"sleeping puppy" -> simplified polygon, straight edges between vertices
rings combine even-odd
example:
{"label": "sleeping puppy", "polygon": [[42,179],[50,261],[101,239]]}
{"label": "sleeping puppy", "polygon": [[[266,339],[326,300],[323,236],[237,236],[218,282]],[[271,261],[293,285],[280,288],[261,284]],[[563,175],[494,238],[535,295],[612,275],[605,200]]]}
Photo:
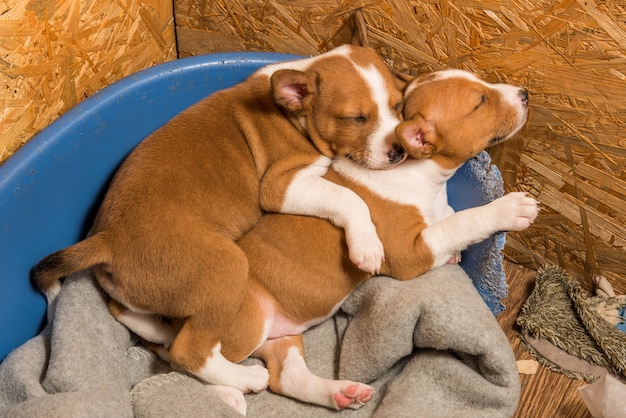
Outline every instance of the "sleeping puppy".
{"label": "sleeping puppy", "polygon": [[402,96],[389,69],[373,50],[352,46],[344,46],[312,58],[268,65],[230,89],[219,91],[187,109],[143,141],[125,161],[116,174],[98,212],[88,239],[44,258],[33,271],[34,280],[51,302],[60,288],[59,279],[75,271],[92,267],[100,285],[112,298],[112,310],[126,309],[136,313],[153,313],[170,318],[186,318],[169,350],[172,363],[199,376],[205,381],[233,386],[243,391],[261,391],[268,385],[268,373],[264,367],[248,368],[228,362],[221,352],[222,342],[248,292],[248,259],[236,242],[260,220],[263,211],[319,216],[344,229],[351,259],[359,268],[372,273],[379,271],[385,254],[365,202],[353,191],[323,178],[334,156],[340,156],[369,169],[388,169],[400,163],[406,156],[395,133],[402,108]]}
{"label": "sleeping puppy", "polygon": [[[382,273],[400,280],[412,279],[427,271],[445,264],[470,245],[479,242],[500,231],[523,230],[530,226],[538,214],[537,202],[523,193],[511,193],[486,205],[454,213],[447,200],[446,184],[459,167],[485,148],[511,138],[526,122],[528,107],[528,93],[519,87],[487,83],[464,71],[446,70],[411,80],[405,90],[404,120],[396,130],[411,158],[393,170],[381,171],[368,170],[344,158],[338,158],[326,177],[356,191],[367,203],[385,249]],[[338,409],[359,407],[371,399],[373,389],[364,383],[320,378],[309,371],[304,360],[303,331],[333,315],[353,289],[373,276],[357,269],[348,261],[346,244],[339,229],[319,219],[269,214],[238,243],[250,260],[250,282],[247,298],[231,328],[222,339],[222,350],[229,360],[237,362],[249,356],[262,358],[270,371],[270,390],[304,401]]]}
{"label": "sleeping puppy", "polygon": [[[454,213],[447,203],[446,182],[464,162],[492,144],[508,139],[516,133],[526,121],[528,96],[525,90],[514,86],[488,84],[465,72],[455,70],[434,73],[411,81],[406,89],[405,122],[398,125],[397,131],[412,158],[393,170],[373,171],[345,157],[336,159],[326,178],[356,191],[369,206],[374,222],[387,251],[381,273],[403,280],[412,279],[429,270],[444,264],[469,245],[481,241],[497,231],[522,230],[530,226],[538,212],[536,201],[520,193],[512,193],[483,206]],[[233,316],[215,319],[218,323],[229,322],[229,326],[219,334],[219,346],[205,362],[187,367],[186,371],[218,386],[225,401],[242,413],[247,409],[243,395],[249,387],[252,372],[244,372],[237,363],[251,356],[263,359],[269,371],[269,388],[276,393],[335,409],[358,408],[371,399],[374,390],[364,383],[326,379],[313,375],[305,365],[302,338],[303,331],[334,315],[351,291],[373,275],[356,268],[350,261],[345,238],[340,229],[321,219],[280,214],[265,214],[254,228],[237,242],[249,261],[249,275],[242,301],[227,308]],[[161,356],[174,362],[174,350],[187,343],[188,352],[214,347],[189,337],[188,318],[170,316],[171,322],[161,320],[162,310],[143,312],[119,305],[112,311],[119,321],[148,341]],[[181,288],[174,297],[179,304],[231,305],[230,288],[218,293],[199,284],[191,288]],[[216,369],[232,377],[228,382],[219,378]],[[217,329],[208,321],[204,326],[213,334]]]}

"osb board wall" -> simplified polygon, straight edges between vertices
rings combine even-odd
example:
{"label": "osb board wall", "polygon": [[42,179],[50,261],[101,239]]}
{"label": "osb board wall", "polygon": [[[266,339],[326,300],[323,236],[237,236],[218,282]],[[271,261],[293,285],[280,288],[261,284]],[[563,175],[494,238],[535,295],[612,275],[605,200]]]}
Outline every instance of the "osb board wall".
{"label": "osb board wall", "polygon": [[579,276],[588,278],[597,273],[606,274],[618,288],[626,289],[625,239],[626,229],[626,7],[622,0],[444,0],[418,1],[396,0],[325,0],[314,2],[303,0],[174,0],[180,56],[221,51],[273,51],[303,54],[315,54],[351,40],[353,15],[360,10],[369,43],[399,71],[416,74],[447,67],[463,68],[477,72],[489,81],[514,83],[528,88],[531,96],[531,114],[529,123],[520,137],[491,151],[502,172],[508,189],[528,191],[541,202],[542,212],[534,226],[524,233],[509,234],[506,254],[511,260],[534,267],[546,263],[559,264]]}
{"label": "osb board wall", "polygon": [[172,1],[166,0],[0,0],[0,111],[0,163],[14,153],[20,146],[70,108],[96,91],[125,76],[155,64],[176,58],[176,52]]}

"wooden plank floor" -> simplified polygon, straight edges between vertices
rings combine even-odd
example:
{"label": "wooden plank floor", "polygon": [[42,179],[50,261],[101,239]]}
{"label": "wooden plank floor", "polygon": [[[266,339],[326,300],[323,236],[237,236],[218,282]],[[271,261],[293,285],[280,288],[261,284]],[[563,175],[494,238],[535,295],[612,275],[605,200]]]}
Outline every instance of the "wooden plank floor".
{"label": "wooden plank floor", "polygon": [[[592,418],[585,405],[578,393],[577,389],[585,383],[552,371],[540,365],[538,372],[533,375],[520,375],[522,390],[520,402],[514,418]],[[505,300],[506,310],[498,316],[498,321],[508,336],[516,356],[517,360],[534,359],[523,347],[518,336],[518,329],[515,322],[522,305],[533,288],[536,272],[512,263],[505,262],[505,268],[509,290],[509,297]]]}

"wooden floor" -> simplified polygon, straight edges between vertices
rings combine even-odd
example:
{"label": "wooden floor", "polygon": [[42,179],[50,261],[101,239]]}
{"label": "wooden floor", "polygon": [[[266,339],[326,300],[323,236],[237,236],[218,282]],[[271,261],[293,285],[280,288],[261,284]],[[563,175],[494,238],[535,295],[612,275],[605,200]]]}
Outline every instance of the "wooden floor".
{"label": "wooden floor", "polygon": [[[535,375],[520,375],[522,390],[520,402],[514,418],[588,418],[592,417],[578,393],[577,389],[585,383],[567,377],[541,366]],[[497,319],[508,336],[515,353],[517,360],[532,359],[534,358],[525,350],[518,336],[518,330],[515,323],[519,310],[534,286],[536,272],[514,264],[505,262],[505,268],[509,290],[509,296],[504,302],[507,308]]]}

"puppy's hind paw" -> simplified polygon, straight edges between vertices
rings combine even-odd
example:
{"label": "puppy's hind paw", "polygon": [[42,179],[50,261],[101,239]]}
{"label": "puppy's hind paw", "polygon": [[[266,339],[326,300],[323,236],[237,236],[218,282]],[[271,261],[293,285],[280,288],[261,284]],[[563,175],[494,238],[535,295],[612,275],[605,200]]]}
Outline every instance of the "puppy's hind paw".
{"label": "puppy's hind paw", "polygon": [[449,264],[454,265],[460,263],[462,259],[462,256],[460,252],[457,252],[448,260],[446,264]]}
{"label": "puppy's hind paw", "polygon": [[357,409],[361,407],[366,403],[372,399],[375,390],[369,386],[358,383],[353,383],[332,395],[335,401],[339,410],[348,408],[353,409]]}
{"label": "puppy's hind paw", "polygon": [[265,367],[258,365],[253,365],[251,366],[242,366],[240,378],[243,385],[243,392],[246,393],[253,392],[257,393],[266,389],[269,384],[269,372]]}
{"label": "puppy's hind paw", "polygon": [[247,410],[247,403],[242,392],[235,388],[229,386],[219,385],[207,385],[207,388],[214,391],[225,403],[234,409],[242,415],[246,416]]}

